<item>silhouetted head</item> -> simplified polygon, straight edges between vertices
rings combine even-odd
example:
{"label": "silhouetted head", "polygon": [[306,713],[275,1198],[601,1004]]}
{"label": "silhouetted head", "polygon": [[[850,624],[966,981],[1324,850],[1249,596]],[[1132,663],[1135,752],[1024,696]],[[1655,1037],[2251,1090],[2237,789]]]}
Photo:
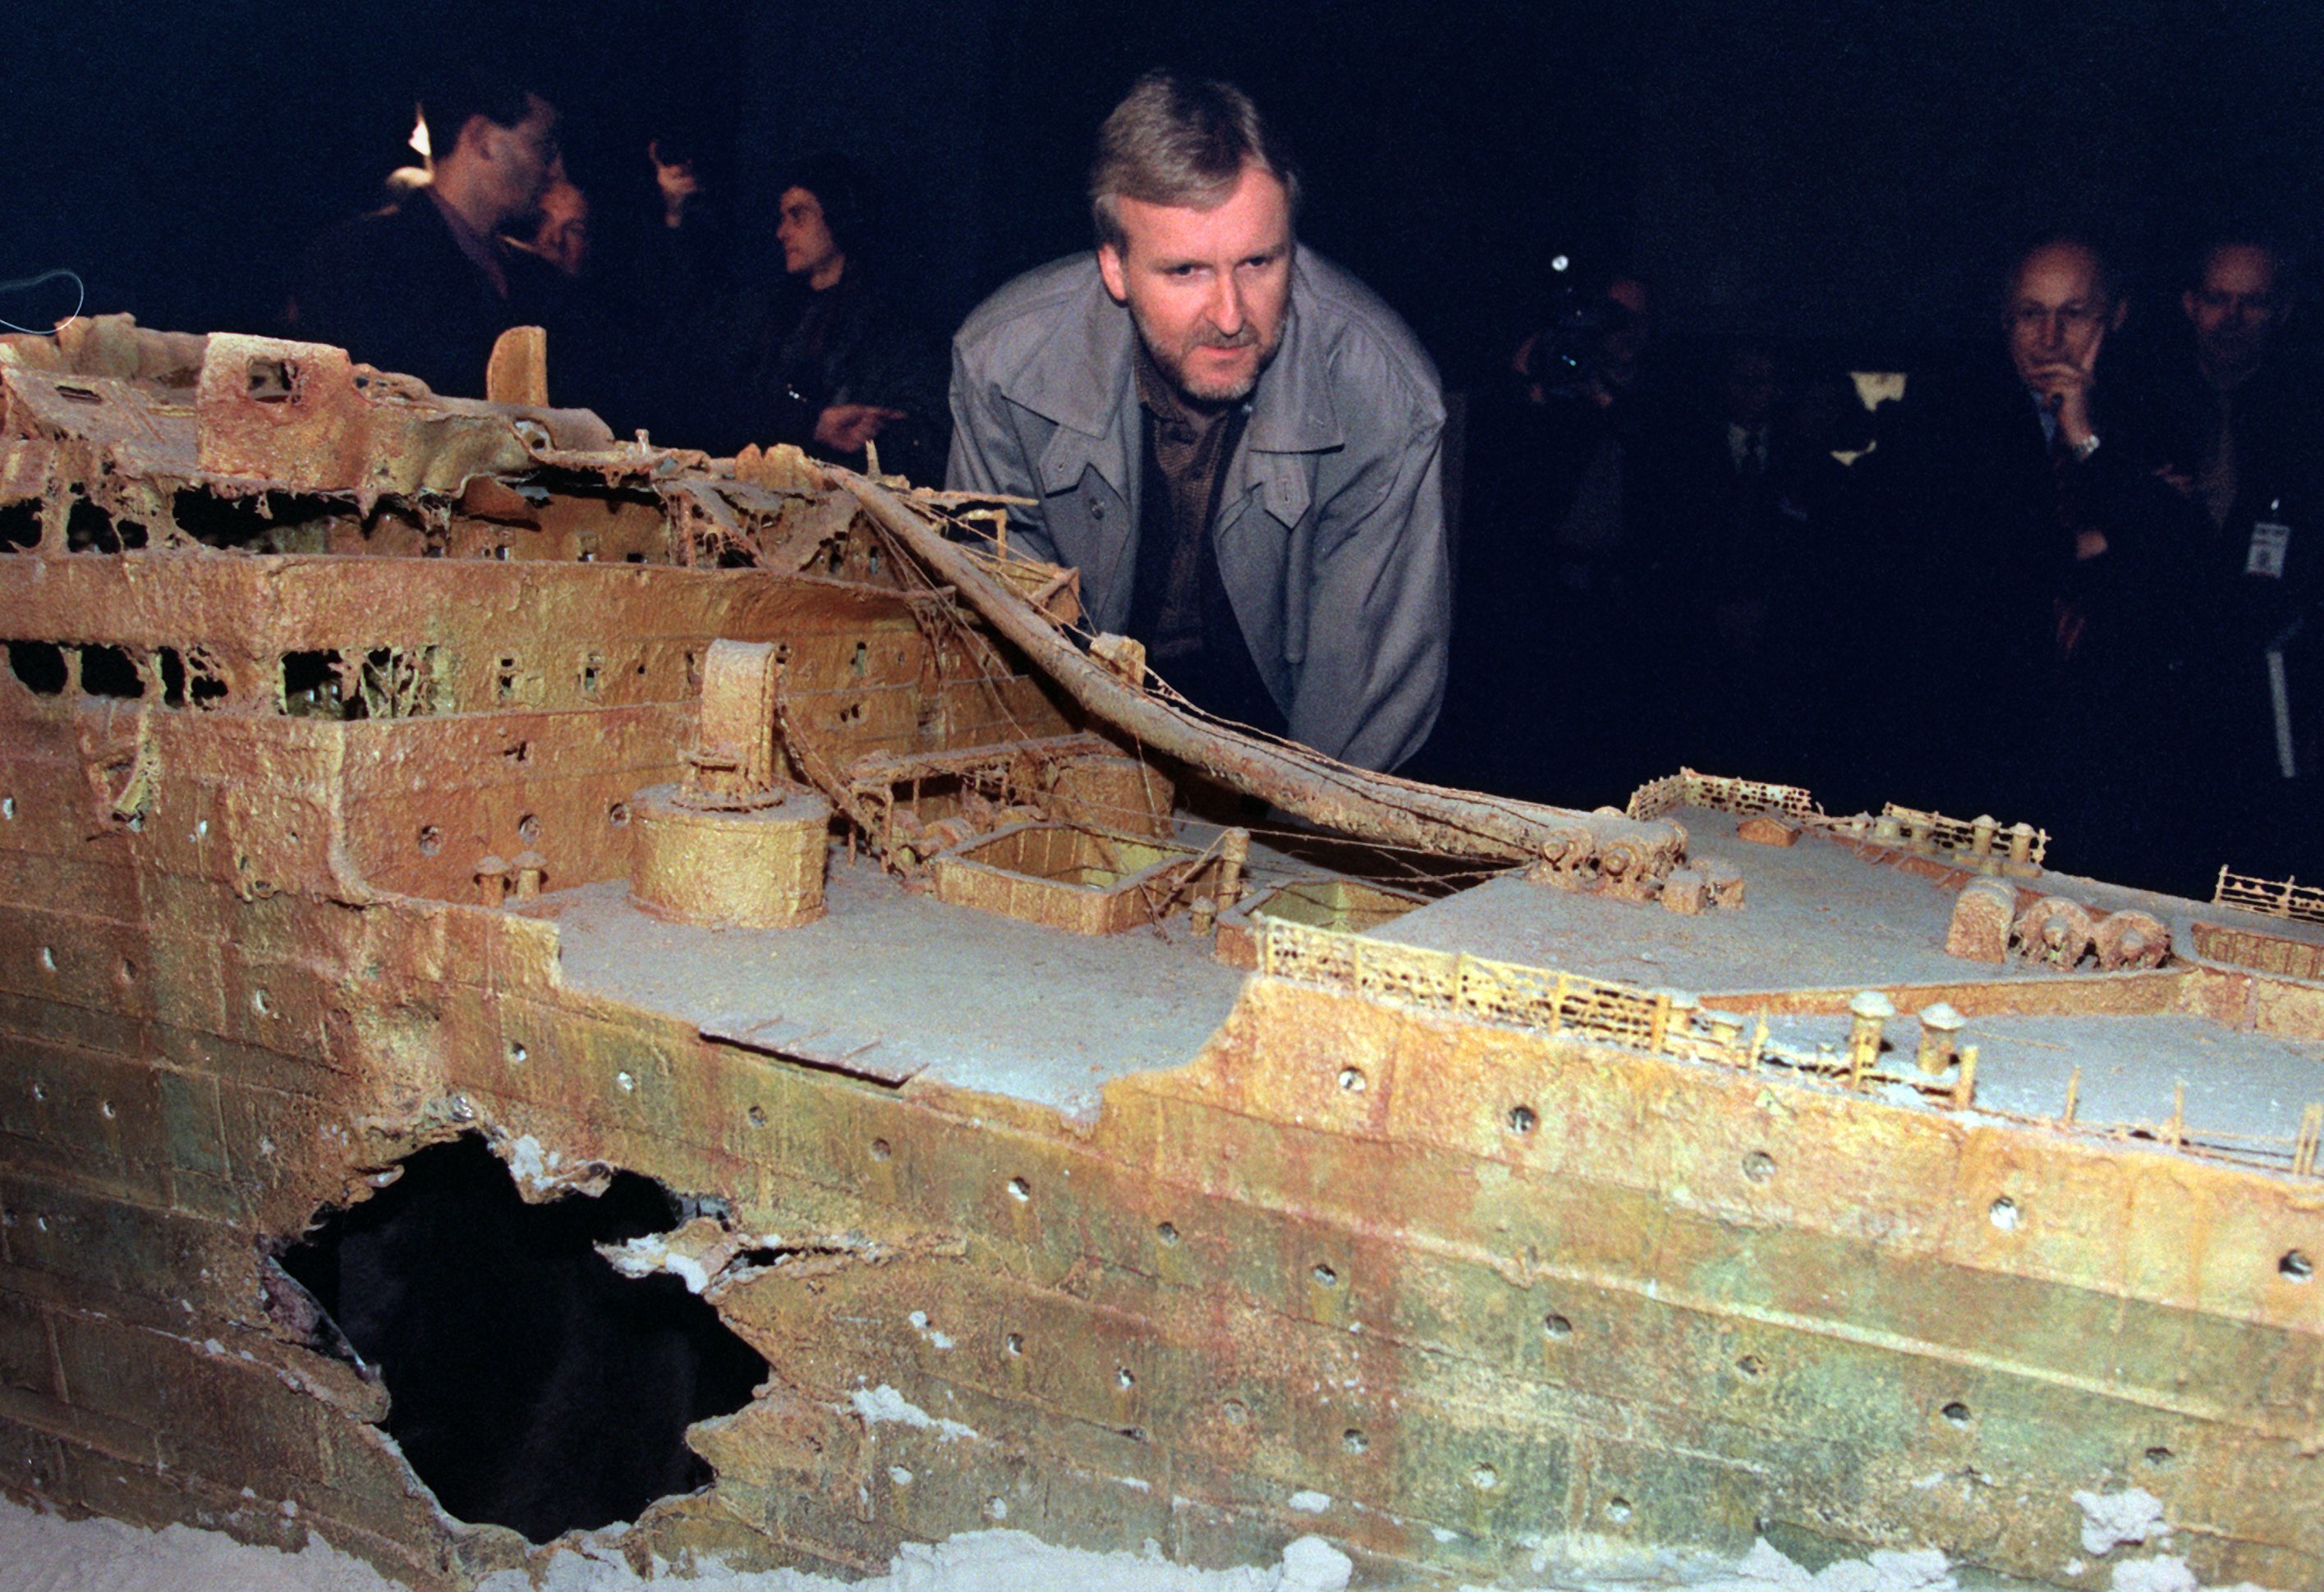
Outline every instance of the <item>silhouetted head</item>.
{"label": "silhouetted head", "polygon": [[558,166],[557,113],[552,104],[517,78],[493,74],[474,64],[445,70],[423,87],[419,107],[428,130],[431,174],[436,192],[480,231],[495,231],[531,217]]}
{"label": "silhouetted head", "polygon": [[2257,235],[2215,240],[2202,251],[2180,304],[2193,331],[2198,365],[2206,381],[2216,389],[2227,391],[2246,382],[2265,363],[2293,307],[2291,268],[2283,248]]}

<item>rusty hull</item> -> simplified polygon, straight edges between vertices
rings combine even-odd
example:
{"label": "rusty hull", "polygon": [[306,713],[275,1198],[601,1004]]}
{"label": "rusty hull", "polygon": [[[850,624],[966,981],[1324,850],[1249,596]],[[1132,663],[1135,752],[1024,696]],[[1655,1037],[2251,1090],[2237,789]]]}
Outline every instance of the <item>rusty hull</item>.
{"label": "rusty hull", "polygon": [[[313,1309],[270,1256],[422,1145],[483,1133],[537,1195],[618,1167],[727,1202],[732,1219],[687,1229],[719,1312],[772,1367],[749,1406],[692,1431],[715,1485],[654,1505],[622,1539],[632,1556],[873,1571],[900,1545],[1001,1522],[1058,1543],[1247,1562],[1316,1531],[1353,1552],[1367,1584],[1448,1584],[1518,1571],[1542,1532],[1740,1549],[1763,1531],[1853,1545],[1935,1545],[1978,1565],[2070,1587],[2107,1585],[2070,1493],[2146,1487],[2204,1580],[2324,1588],[2324,1308],[2293,1256],[2324,1256],[2316,1145],[2245,1153],[1969,1109],[1775,1061],[1661,996],[1651,1034],[1464,1006],[1476,963],[1348,960],[1345,979],[1299,973],[1262,917],[1223,918],[1219,953],[1260,962],[1207,1043],[1112,1076],[1094,1113],[710,1033],[692,1018],[575,985],[561,962],[560,900],[631,878],[638,792],[697,778],[704,662],[719,640],[775,648],[787,773],[828,787],[906,892],[931,882],[891,825],[989,835],[1053,810],[1041,762],[1132,751],[906,567],[875,520],[909,506],[874,486],[874,516],[794,465],[618,446],[556,411],[446,403],[281,345],[171,339],[113,322],[0,354],[0,1488],[60,1506],[294,1545],[311,1530],[418,1586],[453,1587],[539,1553],[510,1531],[449,1520],[379,1429],[384,1391],[311,1347]],[[2222,910],[2159,971],[2001,975],[1975,962],[1896,1000],[1991,1011],[2190,1013],[2220,1035],[2324,1035],[2323,934]],[[364,442],[293,468],[250,440],[253,359],[395,414],[303,433]],[[1797,987],[1774,968],[1739,1011],[1844,1018],[1849,991]],[[1860,837],[1810,835],[1785,851],[1877,870]],[[966,769],[959,793],[909,807],[916,782]],[[198,394],[216,390],[232,437],[201,437]]]}

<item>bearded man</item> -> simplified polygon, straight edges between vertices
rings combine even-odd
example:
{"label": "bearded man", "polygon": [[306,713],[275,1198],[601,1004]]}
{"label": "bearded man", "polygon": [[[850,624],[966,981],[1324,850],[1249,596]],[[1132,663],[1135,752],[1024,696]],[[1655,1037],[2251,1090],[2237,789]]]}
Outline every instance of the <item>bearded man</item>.
{"label": "bearded man", "polygon": [[975,310],[954,339],[949,487],[1035,500],[1011,511],[1011,536],[1024,552],[1081,569],[1083,598],[1094,627],[1143,641],[1151,667],[1169,686],[1213,715],[1295,739],[1343,761],[1386,770],[1413,754],[1433,726],[1444,691],[1452,576],[1440,466],[1444,413],[1434,368],[1402,321],[1357,281],[1295,241],[1298,176],[1249,97],[1230,85],[1153,73],[1140,80],[1102,126],[1089,185],[1097,247],[1020,276]]}

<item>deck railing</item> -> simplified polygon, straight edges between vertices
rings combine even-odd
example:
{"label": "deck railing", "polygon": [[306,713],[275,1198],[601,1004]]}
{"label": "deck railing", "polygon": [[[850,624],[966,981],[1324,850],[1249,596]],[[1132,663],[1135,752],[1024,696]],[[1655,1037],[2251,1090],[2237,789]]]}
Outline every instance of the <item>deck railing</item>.
{"label": "deck railing", "polygon": [[1889,803],[1877,818],[1867,814],[1836,817],[1825,814],[1804,787],[1711,775],[1683,768],[1679,773],[1640,786],[1630,797],[1626,814],[1635,820],[1656,819],[1683,805],[1742,814],[1777,814],[1808,828],[1923,854],[1954,858],[1982,871],[2034,872],[2044,865],[2049,834],[2027,824],[2004,825],[1989,818],[1961,820]]}
{"label": "deck railing", "polygon": [[2324,887],[2299,885],[2292,878],[2277,881],[2235,874],[2223,864],[2215,890],[2213,904],[2240,907],[2286,919],[2324,924]]}
{"label": "deck railing", "polygon": [[2096,1140],[2148,1142],[2189,1155],[2304,1176],[2315,1175],[2324,1136],[2324,1104],[2307,1107],[2294,1138],[2187,1127],[2183,1083],[2174,1092],[2170,1117],[2153,1122],[2094,1123],[2077,1116],[2080,1071],[2075,1069],[2060,1113],[2047,1117],[2003,1109],[1976,1102],[1977,1047],[1969,1047],[1939,1075],[1879,1066],[1880,1025],[1859,1017],[1833,1042],[1798,1045],[1772,1039],[1766,1020],[1702,1008],[1694,997],[1420,947],[1269,918],[1260,937],[1259,971],[1263,974],[1498,1025],[1548,1033],[1748,1072],[1774,1071],[1860,1091],[1903,1090],[1932,1105]]}

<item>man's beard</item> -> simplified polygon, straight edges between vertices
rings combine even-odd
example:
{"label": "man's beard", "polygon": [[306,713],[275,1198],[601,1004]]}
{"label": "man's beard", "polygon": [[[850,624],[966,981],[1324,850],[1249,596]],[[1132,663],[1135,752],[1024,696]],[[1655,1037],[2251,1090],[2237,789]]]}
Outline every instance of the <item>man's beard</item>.
{"label": "man's beard", "polygon": [[2248,331],[2218,332],[2202,340],[2200,349],[2206,363],[2215,374],[2236,381],[2247,379],[2255,373],[2263,362],[2266,349],[2263,337]]}
{"label": "man's beard", "polygon": [[[1279,337],[1274,345],[1262,346],[1257,326],[1248,321],[1237,333],[1224,336],[1206,327],[1198,330],[1186,346],[1176,350],[1159,347],[1141,318],[1132,315],[1139,335],[1157,367],[1182,395],[1199,403],[1222,404],[1239,402],[1249,397],[1279,348]],[[1247,377],[1198,381],[1190,376],[1187,355],[1201,348],[1260,350]]]}

